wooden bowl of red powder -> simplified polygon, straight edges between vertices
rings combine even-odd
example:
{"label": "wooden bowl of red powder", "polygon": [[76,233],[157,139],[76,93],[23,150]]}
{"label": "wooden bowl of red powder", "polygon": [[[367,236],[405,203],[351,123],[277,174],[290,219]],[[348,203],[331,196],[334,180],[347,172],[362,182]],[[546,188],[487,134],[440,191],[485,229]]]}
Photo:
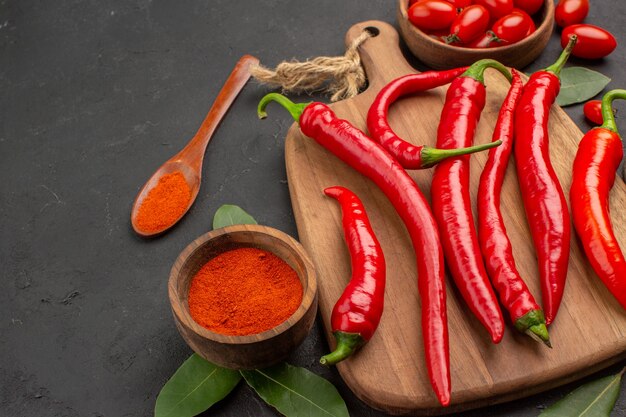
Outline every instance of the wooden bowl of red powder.
{"label": "wooden bowl of red powder", "polygon": [[172,268],[169,280],[169,297],[176,324],[183,338],[194,351],[206,359],[221,366],[234,369],[258,369],[275,364],[283,360],[305,339],[313,324],[317,309],[317,284],[314,266],[303,248],[297,241],[281,231],[260,225],[235,225],[211,231],[195,240],[180,254]]}

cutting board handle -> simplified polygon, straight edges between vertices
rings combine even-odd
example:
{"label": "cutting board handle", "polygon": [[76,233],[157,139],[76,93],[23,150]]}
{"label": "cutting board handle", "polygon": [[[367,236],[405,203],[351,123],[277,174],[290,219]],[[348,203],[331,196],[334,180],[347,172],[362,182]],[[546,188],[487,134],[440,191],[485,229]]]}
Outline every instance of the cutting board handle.
{"label": "cutting board handle", "polygon": [[346,46],[349,46],[366,29],[375,36],[366,40],[359,48],[362,64],[365,70],[368,81],[368,90],[378,91],[385,85],[392,80],[396,78],[407,74],[417,72],[406,61],[400,49],[400,42],[399,35],[395,28],[386,22],[374,20],[357,23],[348,30],[345,38]]}

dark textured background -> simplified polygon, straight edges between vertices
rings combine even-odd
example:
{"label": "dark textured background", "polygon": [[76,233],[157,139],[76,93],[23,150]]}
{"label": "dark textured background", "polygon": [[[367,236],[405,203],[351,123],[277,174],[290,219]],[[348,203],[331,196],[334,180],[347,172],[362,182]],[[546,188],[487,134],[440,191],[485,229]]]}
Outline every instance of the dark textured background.
{"label": "dark textured background", "polygon": [[[203,185],[196,203],[180,224],[163,237],[148,242],[133,235],[129,225],[129,211],[136,192],[153,171],[191,138],[238,57],[248,52],[270,67],[284,59],[343,54],[344,33],[353,23],[374,18],[394,23],[395,1],[315,1],[259,0],[255,1],[71,0],[58,1],[0,0],[0,268],[0,416],[122,417],[151,415],[159,389],[191,352],[178,335],[169,310],[165,285],[174,258],[190,241],[210,229],[213,212],[224,203],[241,205],[260,222],[297,236],[289,198],[283,158],[283,140],[290,122],[285,112],[259,124],[254,108],[264,89],[252,82],[242,93],[214,137],[205,160]],[[334,371],[319,366],[316,359],[328,348],[318,325],[289,361],[329,378],[339,388],[353,416],[383,416],[357,400]],[[580,383],[576,383],[525,399],[465,413],[461,417],[496,416],[533,416]],[[243,384],[204,416],[270,416],[277,415]],[[588,21],[606,26],[621,41],[626,38],[626,1],[593,0]],[[607,59],[597,62],[571,61],[600,71],[613,78],[610,88],[626,87],[626,52],[622,46]],[[542,56],[525,71],[537,70],[553,61],[561,48],[556,33]],[[566,110],[583,131],[588,129],[579,104]],[[626,416],[624,388],[613,416]],[[618,372],[624,362],[591,377]]]}

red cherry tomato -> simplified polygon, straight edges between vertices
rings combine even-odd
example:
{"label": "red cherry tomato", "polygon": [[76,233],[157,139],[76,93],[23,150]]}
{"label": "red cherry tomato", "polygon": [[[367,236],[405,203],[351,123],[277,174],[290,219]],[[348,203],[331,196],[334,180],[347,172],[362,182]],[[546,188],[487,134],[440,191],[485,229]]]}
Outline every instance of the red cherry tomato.
{"label": "red cherry tomato", "polygon": [[472,0],[445,0],[451,3],[452,5],[458,9],[462,9],[472,4]]}
{"label": "red cherry tomato", "polygon": [[408,6],[407,9],[411,7],[411,6],[421,0],[409,0]]}
{"label": "red cherry tomato", "polygon": [[486,8],[479,5],[470,5],[462,10],[460,14],[456,17],[451,26],[449,35],[446,40],[447,43],[458,43],[463,44],[468,43],[475,39],[485,32],[489,25],[490,16]]}
{"label": "red cherry tomato", "polygon": [[514,6],[524,11],[530,15],[537,13],[544,3],[544,0],[513,0]]}
{"label": "red cherry tomato", "polygon": [[519,13],[511,13],[497,20],[492,27],[492,30],[497,37],[510,44],[525,38],[529,30],[529,23],[524,16]]}
{"label": "red cherry tomato", "polygon": [[527,33],[525,37],[527,37],[534,33],[536,30],[536,26],[533,20],[531,19],[529,23],[529,28]]}
{"label": "red cherry tomato", "polygon": [[617,47],[617,42],[611,33],[599,27],[587,24],[579,24],[566,27],[562,32],[561,39],[561,45],[564,47],[568,43],[570,35],[575,34],[579,37],[571,55],[581,58],[592,59],[598,59],[608,55]]}
{"label": "red cherry tomato", "polygon": [[513,9],[513,0],[475,0],[474,4],[482,5],[487,9],[490,15],[492,22],[502,17],[511,13]]}
{"label": "red cherry tomato", "polygon": [[536,30],[536,27],[534,22],[530,16],[524,11],[518,8],[514,8],[512,12],[513,13],[517,13],[521,15],[524,19],[529,28],[525,36],[526,38]]}
{"label": "red cherry tomato", "polygon": [[408,9],[408,17],[411,23],[420,29],[427,30],[436,30],[449,28],[452,22],[455,18],[457,14],[456,9],[452,4],[444,0],[421,0]]}
{"label": "red cherry tomato", "polygon": [[588,0],[560,0],[555,9],[555,20],[558,25],[562,27],[566,27],[574,24],[581,23],[587,15],[589,10],[589,4]]}
{"label": "red cherry tomato", "polygon": [[484,34],[468,44],[466,46],[470,48],[475,48],[479,49],[484,48],[490,48],[499,46],[502,44],[500,39],[490,30],[484,33]]}
{"label": "red cherry tomato", "polygon": [[603,119],[601,109],[601,100],[590,100],[585,103],[583,109],[584,114],[587,119],[597,125],[603,125]]}

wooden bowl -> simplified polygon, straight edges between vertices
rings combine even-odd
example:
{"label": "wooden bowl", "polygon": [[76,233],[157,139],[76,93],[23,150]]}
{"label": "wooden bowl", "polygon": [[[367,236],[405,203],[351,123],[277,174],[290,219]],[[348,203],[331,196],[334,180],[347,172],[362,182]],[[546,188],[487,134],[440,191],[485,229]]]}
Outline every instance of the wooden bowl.
{"label": "wooden bowl", "polygon": [[554,25],[554,0],[546,0],[542,8],[536,15],[540,17],[536,31],[528,37],[516,43],[509,45],[483,49],[476,49],[449,45],[433,39],[416,27],[408,20],[407,9],[409,0],[398,0],[397,17],[402,37],[413,54],[425,64],[435,69],[446,69],[469,65],[481,59],[492,58],[508,66],[521,69],[536,59],[546,46],[551,36]]}
{"label": "wooden bowl", "polygon": [[[183,338],[194,351],[207,360],[223,367],[234,369],[258,369],[275,364],[285,359],[305,338],[312,327],[317,309],[317,286],[315,269],[308,255],[297,241],[281,231],[260,225],[235,225],[211,231],[198,238],[185,248],[174,263],[170,274],[168,290],[172,310],[177,327]],[[196,323],[191,316],[188,303],[188,293],[191,280],[204,264],[221,253],[241,247],[253,247],[271,252],[286,262],[297,274],[303,286],[303,297],[300,305],[290,318],[274,328],[258,334],[242,336],[223,335],[211,331]]]}

